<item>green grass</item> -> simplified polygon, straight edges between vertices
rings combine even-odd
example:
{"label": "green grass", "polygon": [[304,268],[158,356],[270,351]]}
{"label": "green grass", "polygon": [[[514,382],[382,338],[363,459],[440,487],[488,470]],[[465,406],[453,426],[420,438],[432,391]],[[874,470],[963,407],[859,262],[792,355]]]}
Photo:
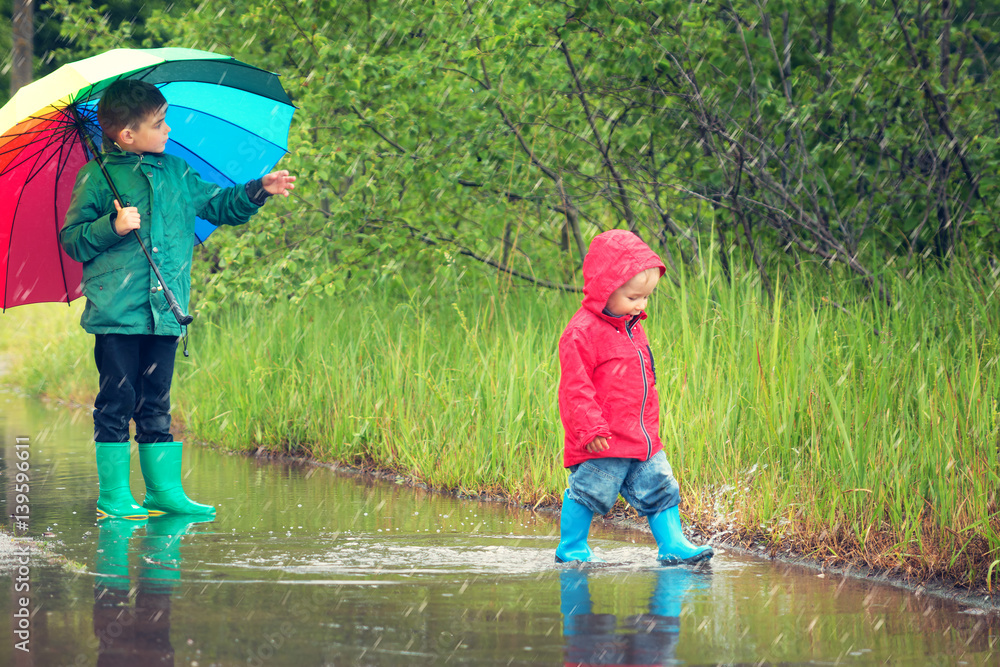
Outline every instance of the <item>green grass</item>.
{"label": "green grass", "polygon": [[[646,326],[657,360],[662,437],[681,487],[685,513],[706,532],[794,551],[834,563],[862,563],[923,577],[943,575],[970,586],[992,586],[1000,572],[1000,520],[997,509],[1000,377],[997,367],[997,277],[960,270],[886,277],[895,301],[883,304],[845,280],[787,279],[776,303],[765,300],[752,273],[738,275],[731,286],[710,270],[682,278],[679,288],[664,280],[655,292]],[[580,296],[528,290],[498,292],[487,286],[441,284],[415,290],[402,299],[379,287],[325,300],[232,307],[196,323],[191,332],[192,359],[179,358],[174,389],[175,410],[192,438],[236,450],[269,449],[397,470],[442,487],[501,494],[528,504],[556,501],[565,483],[557,402],[557,339]],[[72,333],[27,335],[31,325],[0,333],[0,344],[26,354],[15,380],[35,392],[92,391],[90,340],[63,314]]]}
{"label": "green grass", "polygon": [[893,283],[894,302],[890,305],[851,296],[845,287],[840,294],[824,294],[809,285],[791,284],[792,299],[779,297],[772,308],[760,303],[755,289],[714,289],[706,279],[688,281],[679,292],[677,356],[670,360],[674,374],[659,383],[666,414],[664,440],[683,448],[671,458],[694,489],[704,521],[727,527],[738,534],[838,562],[860,562],[919,575],[946,574],[972,584],[982,584],[1000,545],[1000,523],[996,508],[998,424],[997,321],[996,276],[987,290],[971,273],[959,271]]}
{"label": "green grass", "polygon": [[356,294],[353,299],[274,304],[251,310],[237,309],[200,326],[192,335],[193,363],[180,365],[174,393],[183,397],[182,418],[195,436],[233,449],[264,448],[307,453],[320,458],[384,466],[415,475],[433,484],[472,491],[505,492],[523,500],[559,492],[566,476],[553,462],[562,438],[558,422],[552,420],[558,371],[551,358],[564,308],[533,308],[532,317],[521,317],[523,308],[497,296],[463,303],[430,302],[434,297],[417,297],[400,303],[378,294]]}
{"label": "green grass", "polygon": [[0,367],[5,371],[0,383],[14,386],[32,395],[47,394],[57,398],[91,402],[98,384],[93,357],[93,337],[85,334],[78,324],[85,300],[80,299],[69,306],[65,304],[39,304],[23,306],[0,313],[0,355],[4,356]]}

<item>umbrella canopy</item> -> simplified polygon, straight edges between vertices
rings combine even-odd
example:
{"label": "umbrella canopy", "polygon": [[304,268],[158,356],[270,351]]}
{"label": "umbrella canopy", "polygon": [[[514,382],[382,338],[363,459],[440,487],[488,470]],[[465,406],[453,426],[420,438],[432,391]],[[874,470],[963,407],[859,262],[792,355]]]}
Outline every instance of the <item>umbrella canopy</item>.
{"label": "umbrella canopy", "polygon": [[[28,303],[69,302],[81,295],[82,266],[69,258],[60,247],[59,236],[78,170],[91,158],[84,136],[100,147],[103,137],[96,118],[96,108],[103,91],[117,79],[139,79],[159,87],[169,105],[166,120],[172,129],[165,152],[181,157],[206,180],[225,187],[246,182],[270,172],[287,150],[287,138],[294,107],[276,75],[219,54],[183,48],[119,49],[63,66],[49,75],[20,89],[0,111],[0,304],[3,309]],[[198,219],[194,229],[200,243],[215,229],[208,221]]]}

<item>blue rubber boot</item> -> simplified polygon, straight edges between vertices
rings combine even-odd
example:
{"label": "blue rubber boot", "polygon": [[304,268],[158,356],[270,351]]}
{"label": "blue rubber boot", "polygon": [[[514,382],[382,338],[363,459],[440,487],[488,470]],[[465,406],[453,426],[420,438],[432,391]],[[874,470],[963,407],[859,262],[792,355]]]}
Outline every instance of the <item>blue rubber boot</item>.
{"label": "blue rubber boot", "polygon": [[708,545],[698,547],[688,541],[682,531],[678,506],[674,506],[655,515],[648,515],[648,519],[651,530],[659,548],[658,557],[661,565],[693,564],[709,560],[714,554],[714,550]]}
{"label": "blue rubber boot", "polygon": [[555,562],[559,563],[580,562],[596,562],[601,563],[606,562],[594,556],[587,543],[589,531],[593,516],[593,512],[588,508],[570,498],[567,490],[564,495],[560,519],[560,542],[556,550]]}

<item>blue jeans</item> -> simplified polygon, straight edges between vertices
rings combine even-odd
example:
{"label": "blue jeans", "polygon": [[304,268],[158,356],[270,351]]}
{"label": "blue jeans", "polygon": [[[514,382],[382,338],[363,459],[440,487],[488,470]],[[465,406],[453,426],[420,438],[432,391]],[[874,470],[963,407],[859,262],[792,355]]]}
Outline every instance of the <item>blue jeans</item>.
{"label": "blue jeans", "polygon": [[171,442],[170,392],[178,337],[171,336],[108,334],[96,334],[95,339],[95,361],[100,375],[100,389],[95,401],[94,418],[96,442],[129,442],[129,421],[134,419],[136,426],[136,443]]}
{"label": "blue jeans", "polygon": [[603,515],[610,511],[620,494],[642,517],[656,514],[679,504],[679,488],[665,455],[662,450],[645,461],[622,458],[596,458],[570,467],[568,496],[597,514]]}

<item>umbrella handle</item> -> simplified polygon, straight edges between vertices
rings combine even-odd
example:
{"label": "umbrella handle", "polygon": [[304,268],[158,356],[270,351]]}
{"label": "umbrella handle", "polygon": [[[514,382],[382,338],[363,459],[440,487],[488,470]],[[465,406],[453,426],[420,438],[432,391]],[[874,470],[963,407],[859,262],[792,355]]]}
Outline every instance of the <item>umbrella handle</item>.
{"label": "umbrella handle", "polygon": [[184,313],[172,292],[167,285],[154,261],[148,251],[137,230],[132,230],[135,236],[158,280],[171,311],[180,325],[185,326],[189,324],[193,321],[193,316]]}
{"label": "umbrella handle", "polygon": [[172,292],[161,282],[165,296],[168,302],[170,309],[178,323],[183,326],[189,325],[194,319],[192,315],[184,313]]}

